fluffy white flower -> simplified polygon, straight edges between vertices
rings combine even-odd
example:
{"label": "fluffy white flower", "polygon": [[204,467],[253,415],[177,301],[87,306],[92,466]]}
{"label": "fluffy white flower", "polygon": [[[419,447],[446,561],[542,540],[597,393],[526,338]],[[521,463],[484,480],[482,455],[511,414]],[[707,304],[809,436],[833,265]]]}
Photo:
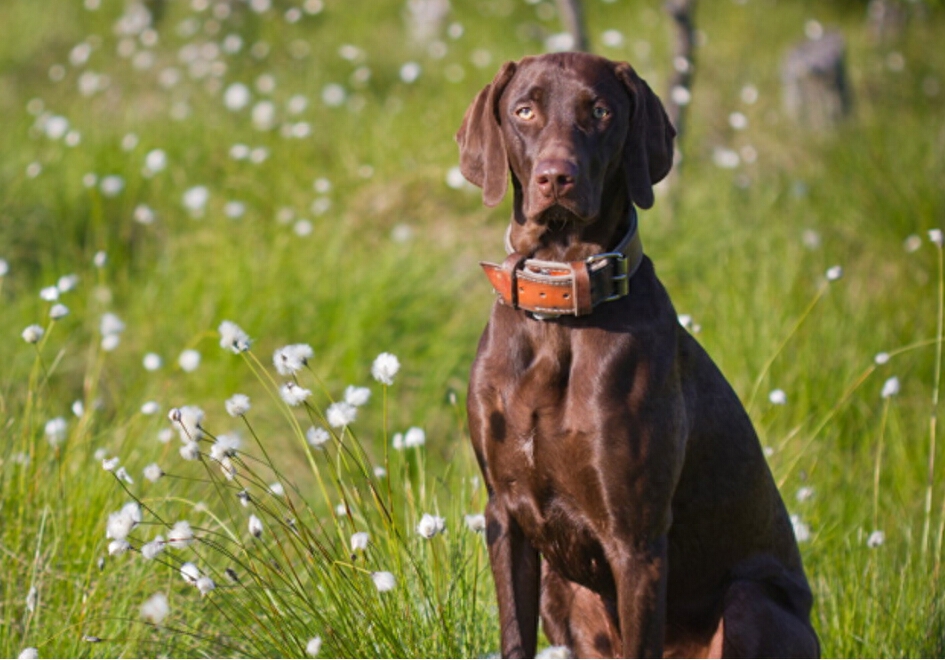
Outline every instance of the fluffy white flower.
{"label": "fluffy white flower", "polygon": [[942,247],[945,242],[945,235],[941,229],[932,229],[928,231],[929,240],[938,247]]}
{"label": "fluffy white flower", "polygon": [[144,167],[145,175],[150,176],[165,169],[167,165],[167,157],[165,152],[160,149],[153,149],[146,154]]}
{"label": "fluffy white flower", "polygon": [[148,371],[154,371],[160,368],[163,364],[163,360],[157,353],[149,352],[143,357],[143,366]]}
{"label": "fluffy white flower", "polygon": [[285,376],[292,376],[304,367],[309,359],[313,357],[313,350],[308,344],[294,344],[282,347],[276,350],[273,355],[273,363],[279,374]]}
{"label": "fluffy white flower", "polygon": [[351,550],[353,551],[365,550],[369,543],[369,534],[366,532],[356,532],[351,537],[350,542]]}
{"label": "fluffy white flower", "polygon": [[35,660],[39,658],[38,648],[32,647],[27,647],[22,650],[18,656],[18,660]]}
{"label": "fluffy white flower", "polygon": [[125,467],[119,467],[115,472],[115,476],[119,479],[129,484],[133,484],[134,482],[133,478],[130,475]]}
{"label": "fluffy white flower", "polygon": [[53,302],[57,300],[59,296],[59,289],[55,286],[48,286],[40,290],[40,298],[45,301],[49,302]]}
{"label": "fluffy white flower", "polygon": [[116,349],[120,342],[120,334],[110,334],[103,337],[100,344],[103,351],[110,352]]}
{"label": "fluffy white flower", "polygon": [[152,541],[143,545],[141,548],[141,553],[142,557],[148,560],[152,560],[164,550],[165,544],[163,537],[159,535]]}
{"label": "fluffy white flower", "polygon": [[366,404],[370,398],[371,392],[367,387],[359,387],[351,385],[346,388],[344,395],[345,402],[356,407],[361,406]]}
{"label": "fluffy white flower", "polygon": [[296,384],[290,381],[284,384],[280,389],[280,395],[284,402],[291,406],[297,406],[301,404],[311,395],[311,391]]}
{"label": "fluffy white flower", "polygon": [[248,529],[252,536],[259,538],[263,531],[263,525],[260,519],[253,513],[249,518],[248,525]]}
{"label": "fluffy white flower", "polygon": [[58,320],[68,315],[70,311],[66,305],[60,303],[56,303],[50,308],[49,313],[50,318],[54,320]]}
{"label": "fluffy white flower", "polygon": [[169,411],[168,418],[176,427],[180,436],[181,441],[185,442],[198,440],[202,437],[203,432],[200,426],[204,418],[204,412],[198,406],[183,406]]}
{"label": "fluffy white flower", "polygon": [[153,483],[159,480],[164,475],[163,471],[157,463],[152,463],[144,468],[143,473],[144,478]]}
{"label": "fluffy white flower", "polygon": [[56,417],[46,422],[44,429],[45,436],[49,444],[54,447],[59,445],[65,440],[67,431],[67,421],[62,417]]}
{"label": "fluffy white flower", "polygon": [[140,409],[141,413],[145,415],[152,415],[157,414],[160,410],[160,404],[155,401],[149,401],[142,404]]}
{"label": "fluffy white flower", "polygon": [[194,534],[189,522],[181,520],[175,523],[168,535],[168,545],[175,549],[183,549],[189,546],[194,539]]}
{"label": "fluffy white flower", "polygon": [[100,334],[104,336],[121,334],[124,331],[125,325],[117,315],[109,312],[102,315],[100,322]]}
{"label": "fluffy white flower", "polygon": [[900,380],[894,376],[885,381],[881,393],[881,397],[885,399],[890,398],[900,393]]}
{"label": "fluffy white flower", "polygon": [[329,424],[335,428],[341,428],[349,425],[355,421],[357,414],[357,408],[349,403],[345,402],[337,402],[330,405],[326,411],[326,418]]}
{"label": "fluffy white flower", "polygon": [[832,282],[840,279],[843,274],[843,270],[841,266],[837,265],[829,268],[826,272],[826,277],[828,281]]}
{"label": "fluffy white flower", "polygon": [[109,515],[106,527],[106,538],[118,540],[125,540],[132,530],[141,520],[140,508],[136,503],[132,502],[127,504],[120,510]]}
{"label": "fluffy white flower", "polygon": [[780,389],[774,389],[769,394],[769,401],[774,405],[785,405],[787,401],[787,397],[785,392]]}
{"label": "fluffy white flower", "polygon": [[190,584],[195,585],[200,577],[201,575],[196,565],[190,562],[185,562],[180,569],[180,573],[183,579]]}
{"label": "fluffy white flower", "polygon": [[396,580],[393,574],[387,571],[371,572],[371,577],[376,587],[379,592],[386,592],[395,588]]}
{"label": "fluffy white flower", "polygon": [[141,616],[155,625],[160,625],[170,612],[169,604],[166,595],[161,592],[157,592],[147,599],[141,606]]}
{"label": "fluffy white flower", "polygon": [[234,480],[238,473],[236,467],[229,456],[224,456],[219,462],[221,471],[227,480]]}
{"label": "fluffy white flower", "polygon": [[276,496],[280,497],[284,496],[285,492],[284,486],[279,482],[274,482],[269,485],[269,489],[270,493]]}
{"label": "fluffy white flower", "polygon": [[228,349],[237,354],[249,350],[251,341],[247,333],[241,329],[238,325],[230,321],[226,320],[219,325],[218,330],[221,338],[220,343],[221,348]]}
{"label": "fluffy white flower", "polygon": [[220,461],[225,457],[231,457],[236,454],[241,445],[241,440],[239,436],[235,434],[222,434],[217,437],[216,442],[211,446],[210,456],[215,460]]}
{"label": "fluffy white flower", "polygon": [[805,502],[812,498],[814,494],[814,488],[809,486],[800,487],[796,493],[796,500],[799,502]]}
{"label": "fluffy white flower", "polygon": [[483,532],[486,527],[486,520],[484,514],[467,514],[464,518],[466,526],[470,531],[477,532]]}
{"label": "fluffy white flower", "polygon": [[445,518],[424,513],[416,528],[417,533],[428,539],[433,537],[438,534],[443,532],[445,528]]}
{"label": "fluffy white flower", "polygon": [[393,434],[392,441],[392,447],[396,450],[403,450],[405,447],[404,442],[404,438],[403,433],[398,433]]}
{"label": "fluffy white flower", "polygon": [[187,441],[181,446],[179,451],[180,455],[184,460],[193,461],[198,460],[200,454],[199,443],[192,441]]}
{"label": "fluffy white flower", "polygon": [[108,543],[107,551],[110,556],[119,555],[129,550],[130,546],[129,542],[125,539],[116,539]]}
{"label": "fluffy white flower", "polygon": [[874,358],[874,362],[878,365],[883,365],[889,362],[891,356],[886,352],[881,352],[876,354]]}
{"label": "fluffy white flower", "polygon": [[188,211],[194,216],[198,216],[202,215],[205,207],[209,200],[210,194],[206,186],[196,186],[185,191],[183,198],[183,204]]}
{"label": "fluffy white flower", "polygon": [[34,324],[24,329],[21,335],[24,341],[33,344],[38,343],[42,338],[45,332],[41,326]]}
{"label": "fluffy white flower", "polygon": [[248,105],[251,99],[251,93],[248,87],[244,84],[236,82],[227,87],[224,93],[224,104],[228,110],[235,111],[239,111]]}
{"label": "fluffy white flower", "polygon": [[245,415],[250,410],[250,400],[248,396],[243,394],[235,394],[225,401],[226,412],[233,417],[237,417]]}
{"label": "fluffy white flower", "polygon": [[118,458],[117,456],[112,458],[102,460],[102,467],[105,471],[109,472],[113,472],[118,466],[120,462],[119,456]]}
{"label": "fluffy white flower", "polygon": [[421,446],[425,444],[425,432],[420,427],[411,427],[405,433],[403,442],[405,447],[409,448]]}
{"label": "fluffy white flower", "polygon": [[211,591],[215,589],[215,584],[212,579],[207,576],[200,576],[197,580],[195,585],[202,595],[205,595]]}
{"label": "fluffy white flower", "polygon": [[395,355],[386,352],[377,356],[372,365],[371,373],[375,379],[385,385],[392,385],[394,378],[398,372],[400,367],[399,361]]}
{"label": "fluffy white flower", "polygon": [[185,349],[180,355],[178,359],[178,363],[182,370],[188,373],[195,371],[200,366],[201,356],[198,350],[192,349]]}
{"label": "fluffy white flower", "polygon": [[321,449],[331,438],[330,433],[325,429],[321,427],[316,427],[312,426],[306,432],[306,438],[311,446],[317,449]]}
{"label": "fluffy white flower", "polygon": [[885,535],[883,531],[879,530],[874,530],[870,535],[867,540],[867,546],[870,548],[876,548],[884,544],[885,540]]}
{"label": "fluffy white flower", "polygon": [[795,537],[798,543],[803,543],[809,541],[811,536],[809,526],[801,520],[800,516],[796,514],[791,514],[790,519],[794,531]]}
{"label": "fluffy white flower", "polygon": [[307,642],[306,649],[306,653],[309,657],[313,658],[317,657],[320,651],[322,644],[322,639],[317,636],[312,638]]}

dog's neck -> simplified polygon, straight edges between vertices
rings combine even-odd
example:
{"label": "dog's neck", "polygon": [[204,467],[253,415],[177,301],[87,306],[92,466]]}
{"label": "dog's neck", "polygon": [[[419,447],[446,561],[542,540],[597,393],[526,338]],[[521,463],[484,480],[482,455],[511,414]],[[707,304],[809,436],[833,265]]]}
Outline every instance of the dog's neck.
{"label": "dog's neck", "polygon": [[513,176],[514,201],[512,218],[506,240],[506,248],[535,259],[566,262],[581,260],[596,254],[609,251],[614,248],[629,229],[632,204],[622,185],[612,194],[608,195],[606,189],[601,203],[601,209],[597,216],[586,221],[575,218],[559,221],[541,222],[528,219],[523,211],[522,191],[517,179]]}

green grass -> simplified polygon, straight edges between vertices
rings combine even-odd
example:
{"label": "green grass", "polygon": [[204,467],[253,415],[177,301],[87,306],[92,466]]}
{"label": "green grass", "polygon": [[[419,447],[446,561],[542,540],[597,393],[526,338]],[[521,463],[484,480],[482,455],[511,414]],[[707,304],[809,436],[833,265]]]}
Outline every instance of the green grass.
{"label": "green grass", "polygon": [[[509,203],[485,210],[475,189],[448,187],[447,172],[458,162],[453,136],[467,104],[503,61],[543,50],[543,38],[559,29],[549,2],[457,1],[447,22],[461,25],[435,54],[409,41],[404,2],[326,2],[323,12],[286,22],[287,2],[260,16],[239,2],[225,19],[182,0],[170,2],[152,47],[131,38],[153,65],[138,70],[113,29],[126,3],[112,0],[89,12],[79,0],[5,0],[0,12],[0,255],[10,266],[0,282],[0,656],[13,657],[29,646],[45,657],[303,655],[308,638],[321,636],[323,656],[484,656],[498,648],[497,616],[483,541],[462,520],[485,504],[464,426],[465,382],[492,297],[476,261],[500,256]],[[941,656],[945,621],[941,572],[945,458],[937,425],[942,307],[942,253],[925,236],[945,218],[945,61],[939,43],[945,20],[937,4],[891,43],[871,42],[862,3],[747,1],[702,6],[697,25],[703,32],[679,179],[642,218],[643,242],[679,312],[692,315],[702,341],[749,408],[788,506],[811,530],[801,549],[815,593],[814,621],[828,656]],[[856,115],[833,132],[815,135],[791,124],[781,111],[778,62],[812,18],[844,31]],[[598,53],[631,61],[660,94],[669,78],[670,26],[657,1],[585,1],[589,32]],[[258,540],[247,533],[247,516],[214,462],[183,462],[177,438],[159,443],[171,407],[202,406],[208,433],[243,432],[238,479],[257,494],[265,531]],[[149,508],[133,535],[138,546],[180,518],[190,521],[201,541],[148,562],[135,552],[107,558],[106,520],[133,496]],[[301,341],[316,352],[299,381],[313,391],[310,408],[286,408],[254,359],[268,366],[272,350]],[[373,389],[350,430],[311,454],[301,434],[352,383]],[[227,34],[241,37],[240,52],[215,56],[226,71],[192,77],[187,44],[222,43]],[[51,325],[39,290],[73,272],[78,286],[60,297],[71,314]],[[222,350],[216,328],[225,318],[236,322],[254,338],[252,357]],[[397,354],[403,366],[389,389],[370,379],[371,362],[383,350]],[[172,611],[161,627],[145,624],[139,606],[157,590],[166,594]],[[178,576],[182,561],[195,561],[218,585],[205,598]],[[102,350],[98,324],[104,312],[115,312],[127,326],[113,352]],[[758,159],[729,171],[713,164],[713,150],[753,146]],[[43,134],[45,113],[64,116],[80,135],[74,147]],[[252,104],[238,112],[225,109],[222,91],[237,81],[252,89]],[[391,436],[415,425],[427,431],[423,449],[390,450]],[[250,427],[226,415],[223,402],[237,391],[251,396]],[[127,490],[99,465],[98,452],[118,457],[136,481]],[[427,541],[414,532],[423,512],[444,516],[447,532]],[[183,192],[200,184],[211,192],[201,219],[182,207]],[[272,131],[253,128],[251,106],[272,99],[278,119]],[[112,198],[82,181],[120,174],[124,189]],[[43,437],[48,419],[67,419],[66,439],[54,448]],[[148,178],[141,169],[152,148],[166,152],[167,168]],[[86,72],[107,76],[107,87],[85,97],[77,86]],[[352,561],[347,544],[354,531],[370,531],[372,544]],[[261,164],[230,157],[233,144],[267,150]],[[378,594],[367,573],[390,570],[397,588]],[[321,101],[324,87],[342,84],[348,99],[338,107]],[[40,345],[25,344],[19,334],[33,322],[48,328]],[[201,352],[200,368],[186,373],[176,362],[186,348]],[[311,133],[302,139],[282,137],[281,125],[305,121]],[[151,485],[140,471],[156,460],[169,475]],[[87,63],[71,64],[69,52],[82,42],[93,45]],[[612,27],[624,33],[622,47],[604,47],[601,34]],[[403,82],[399,69],[410,60],[422,66],[416,82]],[[301,114],[289,115],[285,104],[299,93],[309,100]],[[164,359],[161,369],[147,372],[141,362],[150,351]],[[734,110],[746,114],[748,129],[733,130],[727,120]],[[139,203],[156,212],[152,225],[133,219]],[[883,383],[896,375],[900,394],[883,400]],[[264,494],[277,477],[288,488],[283,499]],[[391,482],[372,475],[389,453]],[[223,569],[238,566],[242,586],[228,584]],[[759,90],[754,105],[738,98],[748,83]],[[224,213],[231,200],[246,204],[237,220]],[[827,284],[825,270],[839,263],[844,277]],[[181,80],[169,89],[158,83],[170,68]],[[786,392],[785,406],[768,402],[774,388]],[[886,533],[881,547],[866,546],[876,529]],[[345,44],[358,46],[352,62],[338,54]],[[161,405],[157,416],[140,412],[147,400]],[[305,237],[293,231],[299,219],[312,223]],[[258,90],[264,75],[273,76],[274,90]],[[269,45],[265,58],[251,53],[261,41]]]}

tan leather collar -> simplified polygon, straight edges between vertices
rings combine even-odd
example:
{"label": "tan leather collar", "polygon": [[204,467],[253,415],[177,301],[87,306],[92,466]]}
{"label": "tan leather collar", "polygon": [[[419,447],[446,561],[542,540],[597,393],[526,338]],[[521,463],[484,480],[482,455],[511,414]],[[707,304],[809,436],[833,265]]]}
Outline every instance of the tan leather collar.
{"label": "tan leather collar", "polygon": [[[631,206],[630,223],[628,231],[613,251],[594,255],[582,261],[559,262],[530,259],[520,253],[512,251],[502,264],[480,262],[502,304],[530,312],[539,318],[555,317],[563,315],[583,316],[591,313],[597,305],[626,296],[629,289],[629,281],[641,263],[643,256],[642,244],[637,230],[638,224],[636,210]],[[507,237],[507,251],[512,249]]]}

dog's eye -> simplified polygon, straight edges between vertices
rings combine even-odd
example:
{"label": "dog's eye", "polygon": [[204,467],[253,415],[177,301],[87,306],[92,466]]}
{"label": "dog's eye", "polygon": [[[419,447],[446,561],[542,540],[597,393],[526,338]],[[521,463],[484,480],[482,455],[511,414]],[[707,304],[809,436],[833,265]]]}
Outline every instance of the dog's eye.
{"label": "dog's eye", "polygon": [[607,108],[603,106],[598,105],[593,108],[593,116],[597,119],[606,119],[611,115],[611,111]]}
{"label": "dog's eye", "polygon": [[528,106],[523,106],[515,110],[515,115],[521,119],[528,121],[532,119],[536,116],[532,108]]}

